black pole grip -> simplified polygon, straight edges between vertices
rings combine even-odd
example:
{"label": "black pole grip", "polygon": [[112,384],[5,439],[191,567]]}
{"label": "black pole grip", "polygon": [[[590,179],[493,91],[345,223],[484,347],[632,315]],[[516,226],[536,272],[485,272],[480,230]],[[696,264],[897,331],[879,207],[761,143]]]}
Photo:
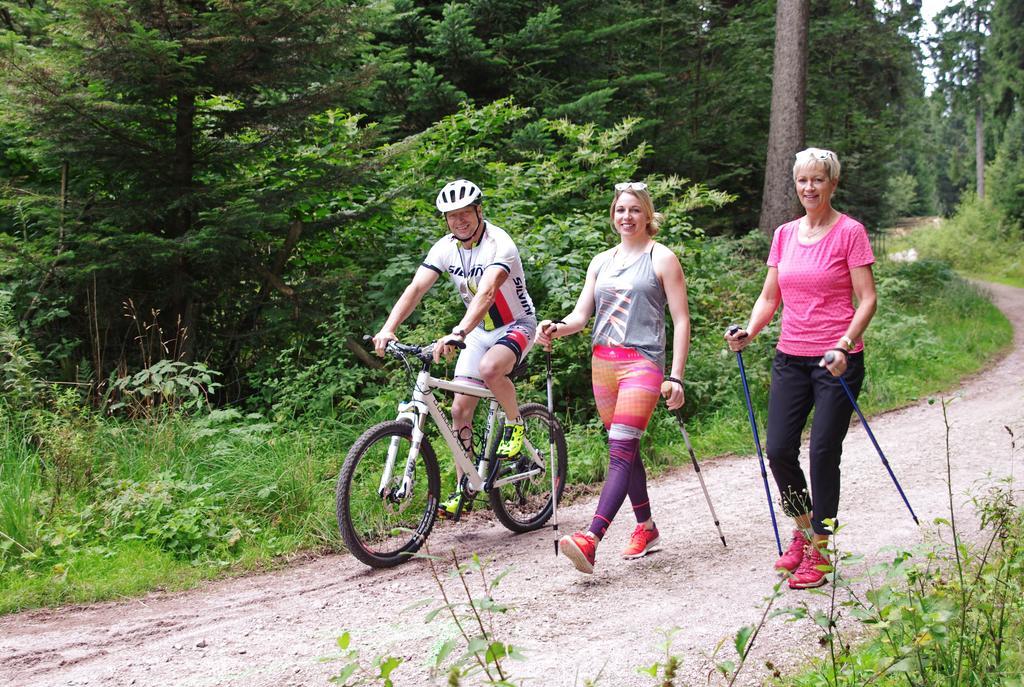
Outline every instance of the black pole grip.
{"label": "black pole grip", "polygon": [[[732,324],[727,327],[726,332],[729,335],[733,335],[742,328],[737,324]],[[747,334],[746,331],[740,339],[746,338]]]}

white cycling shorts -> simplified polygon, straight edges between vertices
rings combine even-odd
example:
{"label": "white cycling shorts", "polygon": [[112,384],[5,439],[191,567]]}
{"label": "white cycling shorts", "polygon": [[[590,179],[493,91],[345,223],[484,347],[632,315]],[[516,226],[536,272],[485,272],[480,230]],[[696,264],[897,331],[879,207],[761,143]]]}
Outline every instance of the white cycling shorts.
{"label": "white cycling shorts", "polygon": [[467,334],[465,341],[466,347],[459,354],[456,364],[454,376],[462,380],[484,386],[479,370],[480,361],[487,352],[496,346],[504,346],[512,350],[516,357],[515,368],[523,361],[533,344],[537,326],[536,320],[532,318],[522,318],[490,331],[486,331],[480,327],[475,328]]}

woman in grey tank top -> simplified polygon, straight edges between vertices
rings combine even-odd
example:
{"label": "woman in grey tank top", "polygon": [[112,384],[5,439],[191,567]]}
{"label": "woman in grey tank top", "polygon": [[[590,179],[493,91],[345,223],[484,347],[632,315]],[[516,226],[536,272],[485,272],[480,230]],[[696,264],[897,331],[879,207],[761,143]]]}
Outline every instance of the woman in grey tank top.
{"label": "woman in grey tank top", "polygon": [[[537,340],[547,348],[552,340],[581,331],[594,315],[592,334],[592,383],[598,411],[608,433],[610,463],[595,515],[587,531],[576,532],[559,540],[559,548],[581,572],[592,573],[598,545],[628,495],[637,523],[622,556],[629,559],[641,557],[660,547],[660,536],[652,518],[646,483],[646,474],[639,453],[639,443],[660,397],[664,397],[670,410],[680,409],[684,402],[683,383],[690,331],[685,279],[679,260],[671,250],[653,240],[662,216],[655,211],[645,183],[626,183],[617,185],[610,211],[611,224],[619,237],[618,245],[597,255],[590,263],[583,289],[572,312],[559,324],[546,319],[539,324]],[[665,311],[667,305],[674,324],[671,375],[664,377],[666,356]]]}

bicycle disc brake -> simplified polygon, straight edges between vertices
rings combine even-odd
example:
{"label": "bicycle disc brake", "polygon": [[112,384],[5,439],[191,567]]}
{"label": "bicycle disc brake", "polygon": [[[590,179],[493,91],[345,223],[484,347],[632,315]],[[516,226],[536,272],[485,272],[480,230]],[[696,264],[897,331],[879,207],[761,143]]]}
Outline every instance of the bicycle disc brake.
{"label": "bicycle disc brake", "polygon": [[411,490],[403,497],[397,497],[398,486],[392,486],[381,500],[384,507],[389,513],[403,513],[409,506],[412,502],[413,490]]}

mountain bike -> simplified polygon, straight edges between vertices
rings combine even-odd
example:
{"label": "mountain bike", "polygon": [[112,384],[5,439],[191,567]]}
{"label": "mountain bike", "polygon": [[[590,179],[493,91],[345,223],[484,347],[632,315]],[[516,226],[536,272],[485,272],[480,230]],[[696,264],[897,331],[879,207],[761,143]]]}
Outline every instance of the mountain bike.
{"label": "mountain bike", "polygon": [[[495,455],[505,424],[504,414],[492,393],[484,387],[434,377],[430,373],[434,343],[423,347],[392,342],[386,348],[387,353],[402,361],[412,377],[414,364],[420,363],[411,387],[411,400],[400,403],[396,419],[377,424],[364,432],[349,450],[339,474],[336,492],[336,513],[341,536],[352,555],[369,566],[381,568],[392,567],[409,560],[420,549],[434,526],[441,496],[441,478],[436,454],[425,433],[431,420],[463,474],[460,485],[463,496],[455,515],[457,520],[467,499],[486,492],[495,517],[508,529],[519,534],[543,528],[553,512],[552,491],[561,497],[568,465],[564,433],[557,419],[542,404],[528,403],[518,407],[526,428],[522,453],[510,460]],[[479,454],[463,446],[434,395],[436,390],[463,393],[490,401]],[[551,465],[555,465],[556,479],[551,480]]]}

